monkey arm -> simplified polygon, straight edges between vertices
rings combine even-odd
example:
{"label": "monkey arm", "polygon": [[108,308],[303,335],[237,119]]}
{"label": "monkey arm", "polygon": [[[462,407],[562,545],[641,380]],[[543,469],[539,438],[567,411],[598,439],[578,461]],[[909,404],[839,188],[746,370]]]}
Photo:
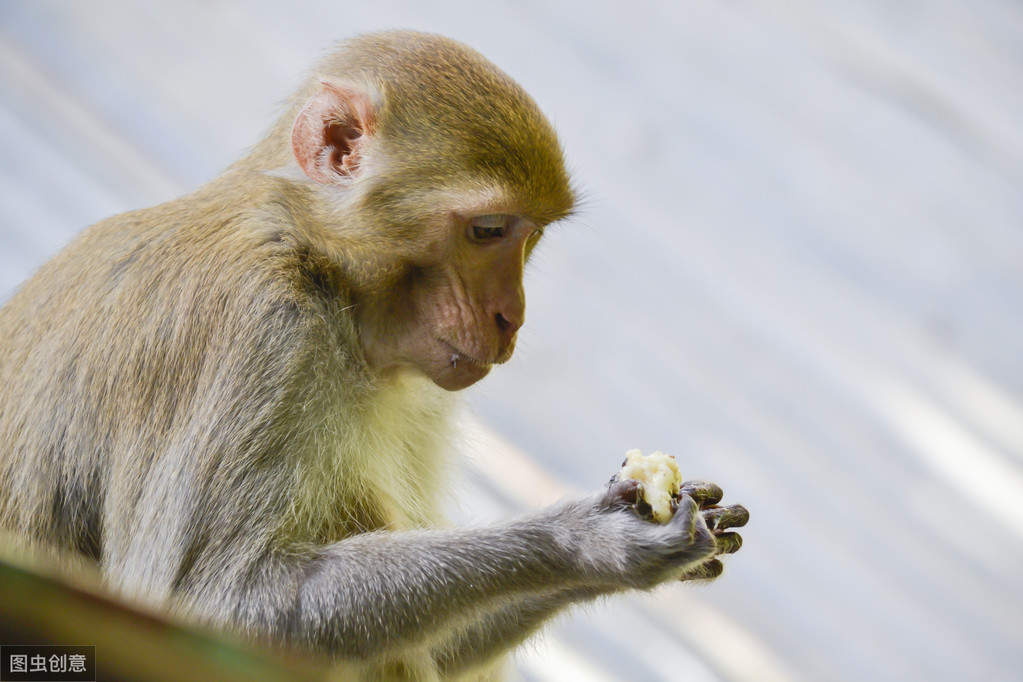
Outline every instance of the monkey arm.
{"label": "monkey arm", "polygon": [[[588,498],[566,502],[506,523],[486,528],[367,533],[316,549],[290,563],[283,572],[262,561],[251,573],[260,577],[236,601],[251,606],[238,620],[245,627],[352,660],[383,660],[416,649],[433,652],[439,665],[454,672],[484,662],[528,636],[537,626],[567,604],[601,594],[634,588],[645,589],[679,576],[681,569],[703,563],[716,552],[715,540],[691,498],[685,497],[675,518],[667,524],[650,524],[619,505],[619,492],[613,489]],[[287,586],[289,597],[282,599],[281,586]]]}
{"label": "monkey arm", "polygon": [[[293,602],[284,625],[285,637],[344,658],[363,659],[407,651],[410,645],[433,644],[457,627],[468,633],[480,627],[469,625],[504,601],[540,591],[544,586],[572,581],[570,554],[551,530],[558,527],[543,513],[491,528],[370,533],[355,537],[321,548],[302,564]],[[503,641],[512,639],[510,633],[499,636]]]}

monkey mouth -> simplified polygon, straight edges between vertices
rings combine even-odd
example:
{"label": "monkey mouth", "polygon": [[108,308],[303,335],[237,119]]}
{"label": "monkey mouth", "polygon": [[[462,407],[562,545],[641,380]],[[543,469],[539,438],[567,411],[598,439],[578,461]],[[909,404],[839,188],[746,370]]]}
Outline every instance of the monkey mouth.
{"label": "monkey mouth", "polygon": [[437,339],[447,350],[449,353],[448,365],[453,369],[457,369],[460,364],[466,364],[476,368],[489,370],[495,364],[499,364],[507,359],[503,357],[495,361],[489,361],[471,355],[461,350],[449,342],[443,339]]}

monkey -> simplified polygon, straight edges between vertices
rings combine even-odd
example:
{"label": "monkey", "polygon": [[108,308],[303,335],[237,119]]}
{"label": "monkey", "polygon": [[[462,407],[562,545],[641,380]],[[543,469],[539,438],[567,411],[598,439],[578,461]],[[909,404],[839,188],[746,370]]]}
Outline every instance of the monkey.
{"label": "monkey", "polygon": [[29,546],[44,547],[96,567],[107,589],[133,602],[271,646],[315,652],[354,680],[499,679],[504,655],[567,606],[628,590],[647,590],[673,580],[710,580],[722,572],[721,556],[738,550],[748,513],[741,505],[719,506],[723,491],[712,483],[688,482],[668,524],[650,523],[635,512],[639,488],[634,481],[614,482],[589,495],[479,527],[450,527],[441,510],[450,465],[445,451],[456,394],[511,358],[526,313],[522,273],[546,228],[573,215],[577,199],[556,133],[533,99],[513,80],[476,51],[456,41],[423,32],[397,31],[353,37],[322,59],[260,142],[219,176],[184,197],[105,219],[87,228],[18,289],[0,310],[0,530]]}

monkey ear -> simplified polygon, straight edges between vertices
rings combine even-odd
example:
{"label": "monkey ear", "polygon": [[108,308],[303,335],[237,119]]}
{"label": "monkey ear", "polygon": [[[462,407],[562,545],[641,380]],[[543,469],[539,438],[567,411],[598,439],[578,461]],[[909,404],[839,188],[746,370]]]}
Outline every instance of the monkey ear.
{"label": "monkey ear", "polygon": [[374,130],[373,104],[365,93],[350,87],[321,79],[319,90],[309,98],[299,113],[292,130],[292,146],[295,159],[308,177],[319,183],[334,184],[357,176],[364,152],[367,138]]}

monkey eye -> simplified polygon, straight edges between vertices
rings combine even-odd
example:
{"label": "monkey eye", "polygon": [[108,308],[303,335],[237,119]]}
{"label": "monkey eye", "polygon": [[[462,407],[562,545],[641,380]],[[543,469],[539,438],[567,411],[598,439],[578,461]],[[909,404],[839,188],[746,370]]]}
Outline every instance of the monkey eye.
{"label": "monkey eye", "polygon": [[505,227],[494,227],[473,225],[473,237],[478,241],[490,241],[504,236],[505,232]]}
{"label": "monkey eye", "polygon": [[470,225],[472,240],[481,243],[494,241],[503,237],[507,234],[507,221],[505,216],[499,215],[493,215],[491,216],[480,216],[472,219]]}

